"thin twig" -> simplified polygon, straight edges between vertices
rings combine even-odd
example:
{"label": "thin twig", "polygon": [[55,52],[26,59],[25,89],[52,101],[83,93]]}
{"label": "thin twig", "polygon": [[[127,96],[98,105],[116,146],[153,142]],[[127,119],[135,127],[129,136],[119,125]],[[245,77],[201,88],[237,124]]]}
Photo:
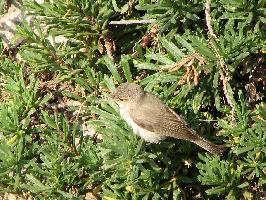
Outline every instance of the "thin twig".
{"label": "thin twig", "polygon": [[234,122],[234,118],[235,106],[230,97],[227,87],[227,85],[230,79],[228,67],[225,62],[224,59],[220,53],[218,48],[216,47],[215,42],[219,40],[218,39],[214,32],[212,27],[211,22],[212,21],[210,13],[211,7],[211,0],[206,0],[205,9],[205,14],[208,31],[210,38],[210,43],[215,53],[217,60],[218,58],[218,63],[221,67],[220,79],[221,79],[223,87],[224,94],[228,103],[232,109],[231,114],[232,112],[233,120]]}
{"label": "thin twig", "polygon": [[156,22],[156,20],[154,19],[147,19],[145,20],[128,20],[112,21],[108,24],[111,25],[132,25],[147,24],[151,24]]}
{"label": "thin twig", "polygon": [[210,13],[211,7],[211,0],[206,0],[205,9],[205,11],[206,21],[209,33],[213,38],[217,39],[217,37],[214,32],[211,24],[211,17]]}

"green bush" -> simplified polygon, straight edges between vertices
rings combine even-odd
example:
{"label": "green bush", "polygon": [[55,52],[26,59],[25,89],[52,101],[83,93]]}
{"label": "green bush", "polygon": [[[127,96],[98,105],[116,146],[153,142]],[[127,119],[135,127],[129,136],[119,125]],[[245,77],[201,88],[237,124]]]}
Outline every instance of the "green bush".
{"label": "green bush", "polygon": [[[26,39],[25,43],[16,48],[22,59],[18,60],[11,54],[6,53],[1,44],[0,92],[1,96],[0,115],[0,192],[27,193],[37,199],[83,199],[88,192],[106,200],[123,199],[259,199],[265,198],[266,176],[266,133],[265,80],[265,41],[266,4],[264,0],[254,1],[237,0],[227,1],[143,0],[91,0],[45,1],[42,5],[29,0],[23,0],[23,9],[35,18],[32,23],[24,22],[17,28],[17,35]],[[133,81],[143,86],[144,89],[157,95],[170,107],[183,116],[192,128],[217,144],[226,144],[228,151],[222,156],[210,155],[192,143],[173,139],[168,139],[158,144],[148,144],[133,133],[130,127],[121,119],[116,105],[101,101],[121,83]],[[120,20],[136,20],[134,24]],[[115,25],[116,20],[126,24]]]}

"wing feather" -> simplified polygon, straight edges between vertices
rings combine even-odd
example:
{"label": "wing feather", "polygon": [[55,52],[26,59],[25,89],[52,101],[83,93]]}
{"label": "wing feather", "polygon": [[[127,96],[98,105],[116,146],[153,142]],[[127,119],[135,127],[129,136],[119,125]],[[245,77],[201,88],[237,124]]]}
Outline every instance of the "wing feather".
{"label": "wing feather", "polygon": [[183,131],[185,135],[188,128],[184,120],[172,110],[165,105],[158,97],[150,93],[146,93],[141,102],[140,102],[134,107],[129,110],[129,115],[137,125],[149,131],[159,133],[165,136],[170,136],[178,138],[183,139],[182,134],[180,135]]}

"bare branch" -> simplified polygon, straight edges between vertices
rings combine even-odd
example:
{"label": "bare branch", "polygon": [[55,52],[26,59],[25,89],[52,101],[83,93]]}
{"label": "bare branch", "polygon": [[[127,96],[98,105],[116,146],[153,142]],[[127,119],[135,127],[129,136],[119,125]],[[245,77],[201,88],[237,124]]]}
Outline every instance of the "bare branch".
{"label": "bare branch", "polygon": [[216,39],[217,39],[217,37],[214,32],[212,27],[211,22],[211,20],[212,22],[210,13],[211,7],[211,0],[206,0],[205,9],[205,14],[207,26],[210,36]]}
{"label": "bare branch", "polygon": [[112,21],[108,24],[111,25],[132,25],[147,24],[151,24],[156,22],[156,20],[154,19],[148,19],[146,20],[128,20]]}
{"label": "bare branch", "polygon": [[[206,0],[205,9],[205,14],[208,31],[210,38],[210,43],[214,51],[219,64],[221,68],[220,79],[222,82],[224,95],[225,95],[227,102],[232,109],[231,113],[233,117],[235,111],[235,106],[229,94],[227,87],[228,81],[229,83],[230,77],[228,67],[224,60],[224,59],[220,53],[219,49],[216,47],[215,43],[218,39],[214,32],[214,31],[211,24],[211,17],[210,13],[211,7],[211,0]],[[233,118],[234,121],[234,117]]]}

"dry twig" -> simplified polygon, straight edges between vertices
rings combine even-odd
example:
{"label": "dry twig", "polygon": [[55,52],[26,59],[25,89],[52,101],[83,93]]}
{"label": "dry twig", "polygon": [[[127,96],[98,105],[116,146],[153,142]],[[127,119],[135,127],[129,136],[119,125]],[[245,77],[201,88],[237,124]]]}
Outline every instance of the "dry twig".
{"label": "dry twig", "polygon": [[232,109],[232,114],[233,114],[235,110],[235,106],[230,97],[227,86],[230,79],[228,67],[225,62],[219,51],[220,50],[216,47],[215,43],[218,39],[214,32],[212,27],[211,22],[212,21],[210,13],[211,5],[211,0],[206,0],[205,9],[205,14],[208,31],[210,38],[210,43],[214,51],[219,64],[221,68],[220,79],[222,82],[224,94],[228,103]]}
{"label": "dry twig", "polygon": [[209,33],[211,36],[212,37],[216,39],[217,39],[217,36],[215,34],[211,24],[211,17],[210,13],[211,7],[211,0],[206,0],[205,9],[206,22],[208,29]]}
{"label": "dry twig", "polygon": [[151,24],[156,22],[156,20],[154,19],[146,19],[144,20],[126,20],[114,21],[110,21],[109,25],[136,25],[147,24]]}

